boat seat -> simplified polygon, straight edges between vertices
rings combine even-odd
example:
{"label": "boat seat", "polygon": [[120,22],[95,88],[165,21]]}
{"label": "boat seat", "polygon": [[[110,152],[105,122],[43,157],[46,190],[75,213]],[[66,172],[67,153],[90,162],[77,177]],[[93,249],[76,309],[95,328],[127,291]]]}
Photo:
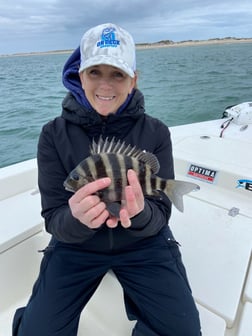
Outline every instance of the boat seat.
{"label": "boat seat", "polygon": [[0,211],[1,215],[0,230],[0,253],[1,253],[33,235],[41,231],[44,227],[43,220],[40,214],[41,210],[40,200],[40,196],[36,188],[34,188],[19,194],[10,197],[0,201]]}
{"label": "boat seat", "polygon": [[[119,288],[116,280],[111,280],[112,275],[108,273],[103,280],[100,286],[81,316],[79,325],[78,336],[91,336],[95,335],[110,336],[129,336],[134,326],[135,322],[127,319],[123,304],[123,296],[121,288]],[[200,305],[197,305],[200,315],[202,330],[202,335],[207,336],[225,336],[225,321],[218,316],[209,311]],[[5,311],[1,310],[0,321],[0,335],[11,336],[11,327],[14,313],[17,308],[25,305],[28,299],[21,299]],[[113,288],[113,295],[111,295],[111,288]],[[100,301],[104,298],[107,301]],[[246,336],[242,334],[238,336]]]}
{"label": "boat seat", "polygon": [[[86,307],[81,317],[78,336],[95,335],[101,335],[99,332],[100,322],[103,326],[103,335],[114,336],[127,336],[131,335],[131,331],[135,323],[134,321],[128,321],[124,307],[123,292],[121,287],[113,272],[110,272],[106,274],[97,290]],[[218,316],[199,304],[196,304],[199,310],[202,329],[202,335],[207,336],[224,336],[226,328],[225,320]],[[94,326],[96,325],[87,321],[88,317],[93,316],[99,321],[99,326]],[[114,291],[111,291],[112,287]],[[86,316],[86,311],[88,316]]]}
{"label": "boat seat", "polygon": [[[128,320],[124,306],[123,293],[121,286],[113,272],[109,271],[104,277],[98,288],[91,299],[88,303],[83,312],[80,320],[78,336],[94,335],[123,336],[131,335],[131,331],[135,323],[135,322]],[[97,326],[95,321],[99,321]],[[101,327],[102,332],[99,331]],[[94,323],[91,323],[93,319]]]}
{"label": "boat seat", "polygon": [[37,184],[38,175],[37,168],[37,159],[29,159],[31,160],[24,161],[20,163],[13,164],[13,165],[1,168],[0,173],[0,201],[34,188]]}
{"label": "boat seat", "polygon": [[252,335],[252,325],[251,321],[252,315],[252,303],[250,302],[246,302],[244,306],[243,315],[242,313],[240,325],[237,336],[247,336]]}
{"label": "boat seat", "polygon": [[[27,302],[34,282],[38,274],[42,253],[38,253],[37,251],[44,248],[47,244],[50,237],[46,232],[42,231],[28,238],[0,255],[1,274],[5,275],[0,277],[0,291],[1,303],[0,326],[0,335],[11,336],[11,326],[15,310],[19,307],[24,306]],[[135,322],[128,321],[124,307],[123,294],[122,289],[113,272],[109,272],[104,277],[99,287],[82,313],[79,326],[78,336],[90,335],[117,336],[129,336],[133,327]],[[226,324],[224,319],[198,304],[203,334],[205,336],[224,336]]]}
{"label": "boat seat", "polygon": [[201,324],[202,334],[202,336],[223,336],[225,335],[226,327],[226,323],[224,319],[223,319],[219,316],[213,313],[209,310],[197,303],[197,307],[199,312]]}
{"label": "boat seat", "polygon": [[11,336],[11,327],[14,313],[17,308],[24,306],[27,302],[31,292],[34,283],[38,275],[41,259],[43,254],[38,252],[38,250],[43,250],[47,245],[50,238],[50,235],[43,231],[37,233],[30,236],[11,247],[0,254],[0,268],[1,272],[0,283],[0,296],[1,300],[0,317],[0,336]]}
{"label": "boat seat", "polygon": [[[181,213],[174,209],[170,221],[170,225],[177,241],[181,244],[183,258],[191,285],[194,296],[197,302],[225,320],[228,328],[233,326],[244,286],[249,265],[252,242],[252,231],[251,218],[241,215],[233,217],[228,214],[228,209],[214,205],[214,197],[207,202],[195,198],[201,194],[200,191],[184,198],[184,202],[185,212]],[[207,216],[209,212],[212,216]]]}
{"label": "boat seat", "polygon": [[31,236],[0,254],[0,267],[1,271],[0,284],[1,310],[8,310],[11,305],[24,298],[28,298],[31,292],[32,287],[38,275],[41,259],[44,254],[37,251],[44,249],[47,245],[50,238],[50,235],[42,231]]}
{"label": "boat seat", "polygon": [[245,288],[244,290],[243,301],[250,301],[252,304],[252,259],[251,262],[250,267],[247,279]]}
{"label": "boat seat", "polygon": [[7,167],[1,168],[0,181],[0,211],[1,215],[0,230],[0,254],[15,245],[33,235],[41,231],[43,227],[43,220],[40,214],[41,209],[40,202],[40,196],[38,192],[37,181],[37,169],[36,158],[22,162]]}

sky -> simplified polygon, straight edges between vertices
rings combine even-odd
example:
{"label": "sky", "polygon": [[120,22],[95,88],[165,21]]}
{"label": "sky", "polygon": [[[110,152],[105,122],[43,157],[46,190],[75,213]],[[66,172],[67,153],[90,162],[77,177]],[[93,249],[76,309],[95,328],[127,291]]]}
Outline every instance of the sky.
{"label": "sky", "polygon": [[203,40],[213,38],[236,37],[252,38],[252,0],[246,0],[114,0],[0,0],[0,54],[6,54],[73,49],[79,45],[81,37],[87,29],[102,23],[111,22],[120,25],[132,34],[136,43],[155,42],[163,40],[181,41],[190,40]]}

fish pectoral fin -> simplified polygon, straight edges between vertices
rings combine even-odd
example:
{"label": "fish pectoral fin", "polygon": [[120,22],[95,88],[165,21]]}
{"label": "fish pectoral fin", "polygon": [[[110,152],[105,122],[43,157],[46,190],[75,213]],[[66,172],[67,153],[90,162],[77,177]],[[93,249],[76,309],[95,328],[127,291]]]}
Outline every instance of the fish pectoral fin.
{"label": "fish pectoral fin", "polygon": [[106,205],[106,207],[110,214],[115,217],[118,218],[120,217],[119,212],[120,214],[121,207],[121,203],[119,202],[112,202],[114,203],[110,203]]}

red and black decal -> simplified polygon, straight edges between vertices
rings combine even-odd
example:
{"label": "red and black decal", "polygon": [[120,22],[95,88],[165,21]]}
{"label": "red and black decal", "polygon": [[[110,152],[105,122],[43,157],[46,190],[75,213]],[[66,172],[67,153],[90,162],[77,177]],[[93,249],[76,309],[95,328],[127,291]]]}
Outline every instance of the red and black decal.
{"label": "red and black decal", "polygon": [[199,166],[194,164],[190,164],[187,174],[189,176],[209,183],[214,183],[217,173],[217,171],[209,168]]}

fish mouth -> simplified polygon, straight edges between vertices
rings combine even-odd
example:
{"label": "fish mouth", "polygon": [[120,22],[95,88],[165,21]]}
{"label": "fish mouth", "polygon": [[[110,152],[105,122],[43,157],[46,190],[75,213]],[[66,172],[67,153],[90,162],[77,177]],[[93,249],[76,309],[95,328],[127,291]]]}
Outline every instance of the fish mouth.
{"label": "fish mouth", "polygon": [[67,182],[64,182],[63,185],[66,191],[68,191],[74,193],[75,192],[74,188],[68,185]]}

